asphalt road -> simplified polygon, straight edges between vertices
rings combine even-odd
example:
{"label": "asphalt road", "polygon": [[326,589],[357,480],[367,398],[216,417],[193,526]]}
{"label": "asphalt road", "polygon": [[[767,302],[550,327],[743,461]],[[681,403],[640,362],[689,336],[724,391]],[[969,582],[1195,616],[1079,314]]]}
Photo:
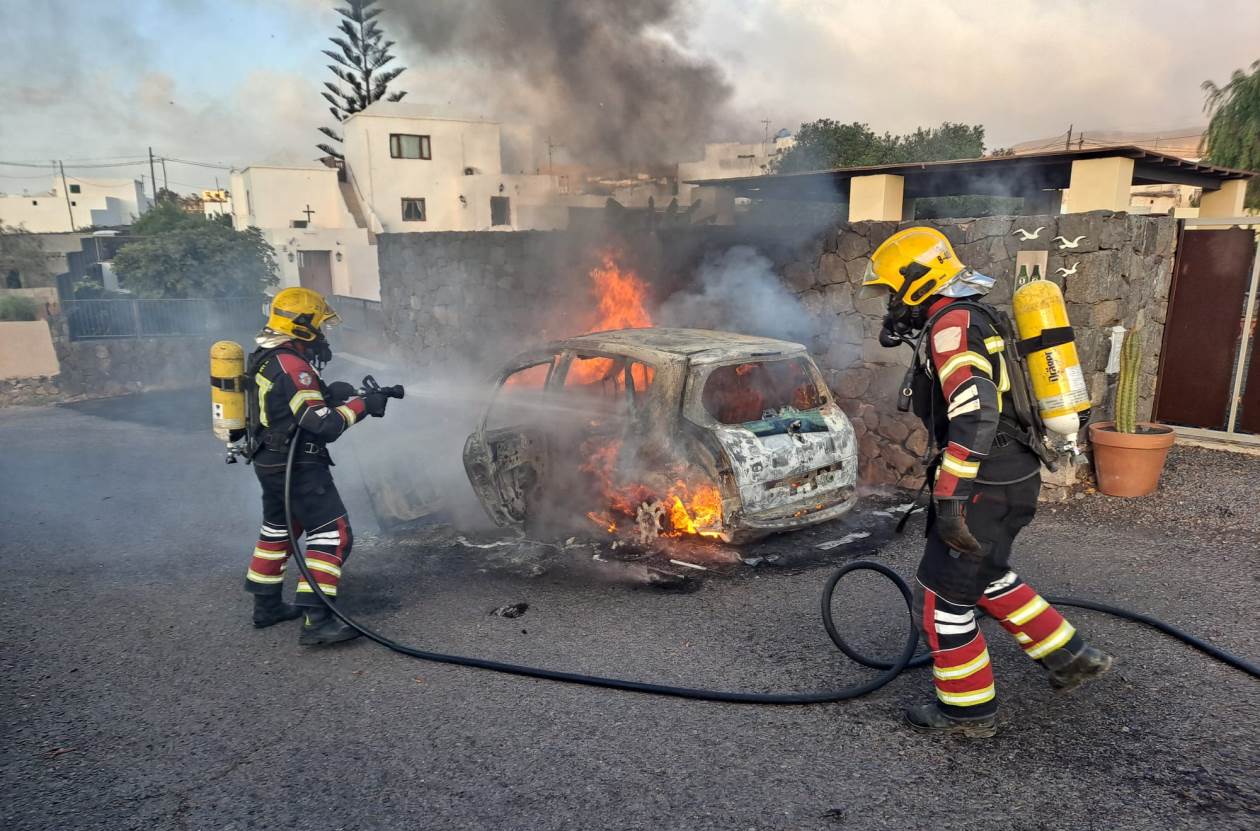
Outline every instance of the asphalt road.
{"label": "asphalt road", "polygon": [[[930,695],[925,671],[907,674],[873,696],[847,704],[776,708],[707,704],[588,689],[407,660],[363,641],[324,651],[300,650],[295,623],[254,631],[240,580],[259,520],[251,470],[222,465],[200,393],[0,411],[0,564],[1,827],[8,829],[380,829],[384,828],[623,829],[1248,829],[1260,826],[1260,684],[1139,626],[1084,612],[1069,614],[1097,644],[1121,657],[1117,672],[1071,695],[1057,695],[998,627],[986,621],[1003,705],[1001,734],[986,743],[923,737],[898,726],[899,708]],[[396,540],[375,534],[351,463],[336,468],[360,537],[346,573],[347,607],[375,627],[433,649],[647,680],[749,690],[825,689],[869,676],[837,654],[821,630],[816,605],[828,564],[862,555],[877,536],[818,555],[703,575],[692,592],[662,592],[594,564],[587,549],[549,550],[531,566],[528,554],[464,547],[442,528]],[[1075,505],[1043,513],[1022,541],[1019,569],[1041,591],[1099,598],[1155,614],[1258,660],[1260,545],[1252,535],[1188,534],[1183,523],[1127,523],[1121,511],[1097,512]],[[906,624],[893,589],[859,577],[838,612],[868,648],[891,650]],[[917,523],[877,554],[909,575],[919,543]],[[777,542],[769,550],[804,549],[846,531],[835,528]],[[489,615],[496,606],[521,601],[530,609],[516,620]],[[370,441],[371,422],[350,437]],[[1255,473],[1233,486],[1255,488]]]}

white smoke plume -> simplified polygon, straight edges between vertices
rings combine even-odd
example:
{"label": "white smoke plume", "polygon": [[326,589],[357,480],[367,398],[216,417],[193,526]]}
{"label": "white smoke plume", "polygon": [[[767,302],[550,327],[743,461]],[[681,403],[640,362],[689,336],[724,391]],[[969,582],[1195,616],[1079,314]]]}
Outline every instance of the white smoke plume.
{"label": "white smoke plume", "polygon": [[751,247],[740,245],[706,258],[699,267],[695,281],[699,287],[674,293],[662,303],[657,314],[660,325],[716,329],[807,343],[816,326],[811,317],[774,271],[771,261]]}

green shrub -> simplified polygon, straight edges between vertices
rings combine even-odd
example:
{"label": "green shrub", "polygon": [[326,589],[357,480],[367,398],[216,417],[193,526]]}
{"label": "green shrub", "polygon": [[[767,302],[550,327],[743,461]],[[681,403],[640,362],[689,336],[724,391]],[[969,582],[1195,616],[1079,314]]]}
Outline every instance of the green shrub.
{"label": "green shrub", "polygon": [[0,321],[32,321],[38,319],[38,303],[30,297],[17,295],[0,296]]}

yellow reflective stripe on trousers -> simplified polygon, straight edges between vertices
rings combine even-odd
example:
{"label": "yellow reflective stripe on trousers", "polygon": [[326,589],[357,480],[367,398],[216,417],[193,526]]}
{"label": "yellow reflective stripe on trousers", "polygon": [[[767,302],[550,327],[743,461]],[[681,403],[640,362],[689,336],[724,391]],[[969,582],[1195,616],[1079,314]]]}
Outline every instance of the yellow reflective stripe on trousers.
{"label": "yellow reflective stripe on trousers", "polygon": [[934,677],[940,680],[953,680],[967,677],[979,671],[989,664],[989,654],[986,648],[979,656],[961,665],[950,667],[933,667]]}
{"label": "yellow reflective stripe on trousers", "polygon": [[[304,579],[300,579],[296,587],[296,592],[301,593],[314,593],[314,591]],[[320,587],[325,595],[337,595],[337,590],[336,586],[322,584],[321,582]]]}
{"label": "yellow reflective stripe on trousers", "polygon": [[260,548],[255,548],[253,552],[253,556],[264,560],[282,560],[286,559],[288,555],[287,552],[280,552],[264,550]]}
{"label": "yellow reflective stripe on trousers", "polygon": [[947,452],[942,455],[941,468],[949,472],[959,478],[974,478],[978,475],[979,466],[979,462],[970,462],[956,459],[954,456]]}
{"label": "yellow reflective stripe on trousers", "polygon": [[1021,625],[1031,620],[1050,606],[1039,594],[1031,600],[1010,614],[1006,619],[1009,622],[1016,625]]}
{"label": "yellow reflective stripe on trousers", "polygon": [[944,380],[949,378],[955,371],[964,366],[972,366],[981,371],[987,376],[992,377],[992,366],[987,358],[975,352],[967,351],[954,356],[946,361],[939,371],[939,377]]}
{"label": "yellow reflective stripe on trousers", "polygon": [[247,580],[258,583],[269,584],[282,583],[284,579],[283,574],[273,576],[260,574],[251,569],[247,573]]}
{"label": "yellow reflective stripe on trousers", "polygon": [[955,706],[973,706],[993,700],[995,696],[995,686],[991,684],[984,688],[976,691],[964,693],[954,693],[937,690],[937,697],[943,703]]}
{"label": "yellow reflective stripe on trousers", "polygon": [[1033,646],[1025,648],[1025,652],[1030,658],[1039,659],[1064,646],[1072,637],[1075,633],[1075,629],[1066,619],[1050,636]]}
{"label": "yellow reflective stripe on trousers", "polygon": [[316,571],[320,571],[336,577],[341,577],[341,568],[321,561],[308,559],[307,564],[310,569]]}
{"label": "yellow reflective stripe on trousers", "polygon": [[274,384],[260,372],[255,375],[255,381],[258,391],[258,404],[260,419],[262,426],[269,426],[269,421],[267,413],[266,397]]}
{"label": "yellow reflective stripe on trousers", "polygon": [[301,407],[305,402],[313,400],[322,400],[322,394],[317,390],[300,390],[290,399],[289,406],[293,414],[297,415]]}

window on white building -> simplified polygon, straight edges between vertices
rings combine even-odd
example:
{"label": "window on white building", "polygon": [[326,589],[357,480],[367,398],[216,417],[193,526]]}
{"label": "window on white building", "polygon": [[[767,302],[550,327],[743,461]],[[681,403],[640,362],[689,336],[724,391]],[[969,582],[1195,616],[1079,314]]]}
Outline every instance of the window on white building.
{"label": "window on white building", "polygon": [[402,200],[402,217],[403,221],[426,221],[426,207],[424,198],[404,198]]}
{"label": "window on white building", "polygon": [[490,197],[491,217],[491,226],[506,226],[511,224],[510,209],[510,197]]}
{"label": "window on white building", "polygon": [[390,134],[390,154],[392,158],[431,160],[430,139],[429,135],[395,134]]}
{"label": "window on white building", "polygon": [[69,192],[73,194],[79,194],[81,191],[80,185],[76,184],[70,184],[69,187]]}

